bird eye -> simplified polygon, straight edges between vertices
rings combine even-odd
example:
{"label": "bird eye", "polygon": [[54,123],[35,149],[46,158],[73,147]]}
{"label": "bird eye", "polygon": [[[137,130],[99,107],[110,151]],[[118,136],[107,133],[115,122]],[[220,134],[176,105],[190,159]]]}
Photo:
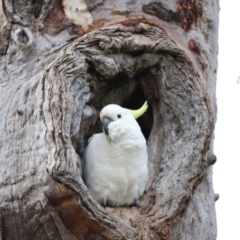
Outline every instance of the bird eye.
{"label": "bird eye", "polygon": [[119,114],[116,116],[119,118],[121,118],[121,115]]}

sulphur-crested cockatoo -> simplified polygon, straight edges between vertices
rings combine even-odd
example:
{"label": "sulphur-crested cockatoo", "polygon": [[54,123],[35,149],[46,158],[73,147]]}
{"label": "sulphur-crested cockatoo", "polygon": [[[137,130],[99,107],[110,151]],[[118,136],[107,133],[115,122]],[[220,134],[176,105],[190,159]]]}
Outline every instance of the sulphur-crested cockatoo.
{"label": "sulphur-crested cockatoo", "polygon": [[103,124],[103,133],[93,135],[90,139],[84,155],[84,176],[86,184],[93,198],[105,207],[106,205],[113,206],[139,206],[139,200],[146,188],[148,177],[148,158],[146,141],[136,120],[139,117],[149,108],[146,101],[143,106],[138,110],[131,110],[112,104],[105,106],[100,113],[100,118]]}

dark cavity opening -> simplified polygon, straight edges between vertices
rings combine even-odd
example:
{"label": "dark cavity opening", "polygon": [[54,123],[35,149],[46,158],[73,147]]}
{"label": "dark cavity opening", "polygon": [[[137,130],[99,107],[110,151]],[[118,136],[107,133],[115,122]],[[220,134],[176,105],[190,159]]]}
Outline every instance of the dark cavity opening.
{"label": "dark cavity opening", "polygon": [[[124,74],[119,74],[113,79],[105,81],[104,80],[100,81],[98,85],[90,83],[90,88],[92,88],[93,97],[87,105],[92,106],[96,109],[96,113],[89,118],[83,119],[81,123],[80,130],[77,135],[72,138],[72,140],[74,147],[81,158],[82,159],[84,151],[88,143],[88,139],[94,134],[102,132],[102,124],[99,117],[99,114],[102,108],[109,104],[117,104],[125,108],[133,110],[139,109],[147,99],[152,99],[152,95],[150,91],[145,92],[143,88],[141,83],[146,75],[142,71],[141,76],[139,75],[133,78],[129,78]],[[148,108],[147,112],[137,119],[139,125],[146,140],[149,138],[153,125],[153,109],[148,101]],[[93,71],[89,73],[92,77],[91,78],[97,81],[100,77]]]}
{"label": "dark cavity opening", "polygon": [[[147,99],[146,98],[142,89],[139,85],[138,85],[135,90],[132,94],[128,99],[129,100],[124,101],[121,106],[132,110],[139,109]],[[150,135],[153,124],[153,112],[152,108],[148,102],[148,110],[142,116],[137,119],[137,121],[140,126],[144,136],[145,137],[147,141]]]}

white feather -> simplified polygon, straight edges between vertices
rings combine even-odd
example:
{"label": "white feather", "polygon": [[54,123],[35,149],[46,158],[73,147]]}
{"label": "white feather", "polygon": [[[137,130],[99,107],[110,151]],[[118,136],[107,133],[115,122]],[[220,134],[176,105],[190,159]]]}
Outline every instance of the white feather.
{"label": "white feather", "polygon": [[110,117],[115,120],[110,123],[108,128],[109,136],[103,133],[93,135],[85,151],[84,167],[85,181],[93,198],[98,202],[109,201],[111,205],[118,206],[123,206],[130,205],[133,201],[141,196],[146,188],[148,177],[148,159],[146,141],[137,122],[131,115],[128,110],[115,105],[112,105],[117,107],[110,108],[111,112],[113,108],[116,116],[120,112],[122,118],[118,119],[114,116]]}

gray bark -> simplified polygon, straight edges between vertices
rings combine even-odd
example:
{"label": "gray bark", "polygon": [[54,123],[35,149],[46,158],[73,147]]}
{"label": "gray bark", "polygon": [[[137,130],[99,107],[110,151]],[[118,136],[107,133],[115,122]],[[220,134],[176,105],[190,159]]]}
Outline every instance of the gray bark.
{"label": "gray bark", "polygon": [[[0,135],[0,239],[164,239],[178,240],[195,239],[216,239],[216,227],[214,195],[212,187],[212,164],[216,161],[212,152],[214,127],[216,112],[215,93],[216,71],[217,67],[218,1],[205,0],[200,3],[191,0],[151,1],[80,1],[76,3],[69,1],[13,1],[3,0],[3,7],[7,22],[1,29],[0,58]],[[84,149],[90,136],[102,130],[98,118],[100,110],[109,103],[139,107],[146,98],[149,102],[150,110],[140,122],[141,127],[146,130],[149,158],[149,168],[150,174],[147,192],[141,200],[141,207],[132,209],[121,207],[105,209],[92,199],[82,179],[81,163]]]}

